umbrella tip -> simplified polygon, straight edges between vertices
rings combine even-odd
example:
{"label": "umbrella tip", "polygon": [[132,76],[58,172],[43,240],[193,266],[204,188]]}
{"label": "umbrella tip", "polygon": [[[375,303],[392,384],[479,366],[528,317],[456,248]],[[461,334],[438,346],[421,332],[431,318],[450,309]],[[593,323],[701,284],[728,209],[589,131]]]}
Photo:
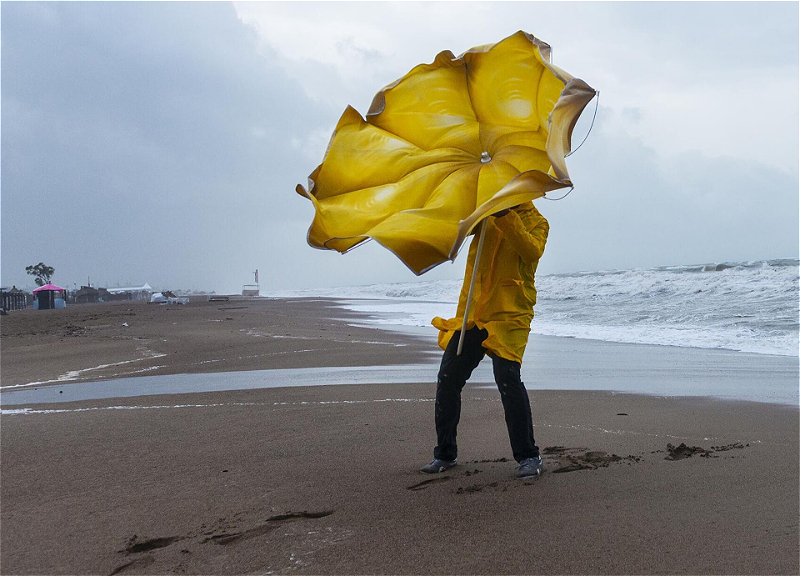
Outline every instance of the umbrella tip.
{"label": "umbrella tip", "polygon": [[481,163],[487,163],[491,161],[491,156],[485,151],[484,150],[481,154]]}

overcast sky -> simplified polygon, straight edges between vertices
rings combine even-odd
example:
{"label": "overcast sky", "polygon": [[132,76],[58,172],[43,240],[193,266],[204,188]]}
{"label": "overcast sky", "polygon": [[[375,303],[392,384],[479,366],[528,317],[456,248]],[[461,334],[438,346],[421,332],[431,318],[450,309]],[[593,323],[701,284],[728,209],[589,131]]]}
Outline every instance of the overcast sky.
{"label": "overcast sky", "polygon": [[[623,3],[103,3],[2,3],[2,285],[33,285],[23,268],[41,261],[56,268],[54,282],[70,287],[91,281],[94,286],[150,283],[153,287],[238,292],[259,268],[262,291],[415,280],[398,258],[372,242],[345,255],[309,248],[305,235],[314,213],[310,203],[293,191],[319,165],[336,121],[349,103],[364,115],[376,91],[447,48],[457,55],[475,45],[497,42],[522,28],[552,45],[554,63],[600,90],[599,110],[589,140],[567,162],[577,188],[564,201],[536,201],[552,227],[540,273],[798,257],[798,2]],[[425,281],[462,276],[465,252],[454,264],[444,264],[418,279]],[[586,134],[595,106],[591,102],[575,131],[576,144]]]}

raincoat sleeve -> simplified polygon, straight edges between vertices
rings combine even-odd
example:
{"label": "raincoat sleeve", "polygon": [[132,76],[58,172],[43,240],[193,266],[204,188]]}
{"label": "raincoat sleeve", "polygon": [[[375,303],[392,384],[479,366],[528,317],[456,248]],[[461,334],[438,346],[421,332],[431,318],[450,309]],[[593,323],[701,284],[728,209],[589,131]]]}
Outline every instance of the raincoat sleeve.
{"label": "raincoat sleeve", "polygon": [[512,210],[508,214],[495,219],[495,223],[503,232],[506,239],[512,247],[527,264],[534,264],[543,254],[549,231],[549,224],[545,218],[540,215],[538,219],[530,219],[528,227],[517,212]]}

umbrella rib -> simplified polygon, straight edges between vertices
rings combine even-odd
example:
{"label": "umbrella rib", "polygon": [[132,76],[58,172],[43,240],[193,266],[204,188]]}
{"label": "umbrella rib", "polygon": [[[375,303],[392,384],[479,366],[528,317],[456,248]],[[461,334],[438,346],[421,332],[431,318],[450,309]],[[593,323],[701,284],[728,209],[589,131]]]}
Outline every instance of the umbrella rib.
{"label": "umbrella rib", "polygon": [[[461,164],[469,164],[465,161],[461,162],[450,160],[441,160],[413,169],[394,182],[389,182],[375,186],[372,186],[371,188],[393,184],[399,184],[405,181],[422,169],[446,163]],[[454,173],[459,168],[454,168],[453,170],[443,175],[434,188],[438,187],[441,183]],[[417,209],[422,208],[426,205],[424,203],[420,206],[416,206],[409,209]]]}
{"label": "umbrella rib", "polygon": [[[427,147],[424,147],[400,135],[374,124],[369,124],[384,133],[405,143],[423,152],[429,152],[433,150],[453,149],[468,155],[472,158],[473,154],[468,150],[463,149],[451,144],[442,148],[441,141],[447,141],[449,134],[445,133]],[[471,117],[453,114],[452,117],[461,119],[465,122],[473,122],[478,125],[478,132],[480,138],[480,130],[481,126],[477,116]],[[420,115],[426,115],[426,113],[414,112],[406,112],[405,116]],[[470,96],[470,106],[474,113],[473,103]],[[400,116],[399,112],[396,116]]]}
{"label": "umbrella rib", "polygon": [[[327,195],[327,196],[319,201],[324,201],[333,198],[361,190],[366,190],[370,188],[375,188],[394,184],[398,184],[419,171],[434,166],[447,163],[460,164],[470,164],[467,159],[462,160],[444,159],[435,160],[423,165],[417,167],[404,174],[399,178],[393,181],[382,181],[364,188],[342,190],[334,194]],[[318,197],[315,193],[314,197]]]}
{"label": "umbrella rib", "polygon": [[[333,239],[347,240],[360,237],[367,237],[373,239],[372,231],[378,226],[397,214],[410,210],[417,210],[425,208],[425,202],[421,205],[413,205],[396,212],[388,213],[383,217],[378,219],[365,230],[363,232],[345,236],[336,236],[329,239],[326,243]],[[454,170],[442,175],[438,181],[434,189],[440,185],[456,171]],[[407,174],[402,178],[396,182],[387,184],[398,184],[413,175],[418,169]],[[385,183],[379,186],[385,186]],[[330,198],[336,197],[332,195]],[[354,245],[351,249],[355,247]],[[346,192],[341,193],[345,194]]]}
{"label": "umbrella rib", "polygon": [[482,150],[485,150],[482,134],[482,123],[478,117],[469,83],[469,74],[467,62],[468,61],[464,60],[464,70],[466,91],[469,101],[471,110],[472,110],[475,116],[475,120],[478,125],[478,140]]}

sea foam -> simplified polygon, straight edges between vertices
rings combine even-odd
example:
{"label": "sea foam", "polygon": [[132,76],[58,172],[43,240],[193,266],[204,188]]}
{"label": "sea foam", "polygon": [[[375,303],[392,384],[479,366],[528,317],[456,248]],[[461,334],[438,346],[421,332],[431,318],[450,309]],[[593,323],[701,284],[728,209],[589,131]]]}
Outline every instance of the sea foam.
{"label": "sea foam", "polygon": [[[798,329],[799,297],[798,285],[800,261],[793,259],[763,261],[713,263],[640,269],[544,275],[537,278],[538,299],[532,333],[620,342],[727,349],[756,353],[797,356],[799,351]],[[461,285],[460,279],[439,281],[365,285],[275,293],[279,297],[312,296],[336,298],[347,308],[368,314],[370,320],[378,324],[389,322],[409,326],[429,326],[432,316],[453,317]]]}

